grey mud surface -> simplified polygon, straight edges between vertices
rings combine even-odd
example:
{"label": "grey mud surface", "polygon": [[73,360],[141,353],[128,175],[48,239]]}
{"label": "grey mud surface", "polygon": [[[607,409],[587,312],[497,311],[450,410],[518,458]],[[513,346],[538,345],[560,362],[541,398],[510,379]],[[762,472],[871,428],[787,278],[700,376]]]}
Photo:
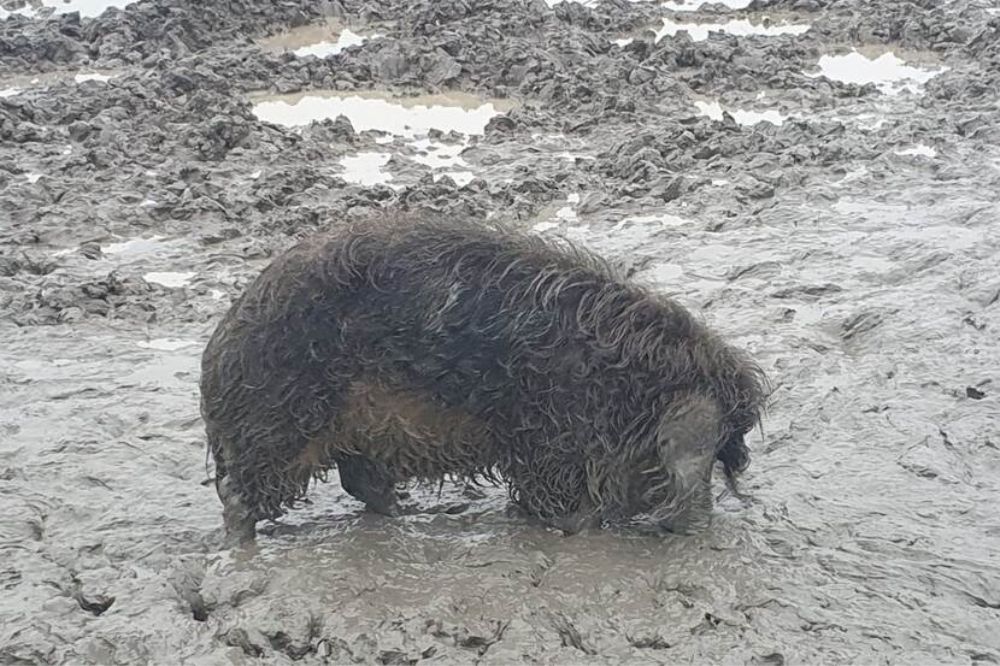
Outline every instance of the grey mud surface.
{"label": "grey mud surface", "polygon": [[[0,87],[21,89],[0,99],[0,663],[544,663],[1000,663],[1000,344],[1000,15],[986,0],[760,0],[735,13],[718,4],[680,15],[652,3],[617,0],[549,6],[540,0],[143,1],[93,18],[68,14],[0,19]],[[263,531],[256,553],[219,550],[220,507],[206,465],[197,389],[199,354],[217,318],[268,258],[308,232],[391,209],[508,217],[580,240],[631,267],[637,277],[675,295],[761,360],[777,386],[744,486],[751,499],[721,498],[711,531],[693,538],[653,537],[625,529],[567,538],[507,515],[502,492],[414,491],[421,513],[394,520],[369,516],[333,482],[317,486],[310,503]],[[263,123],[252,113],[252,94],[319,90],[384,90],[406,95],[461,92],[516,102],[462,153],[477,178],[461,187],[412,159],[412,147],[334,120],[296,129]],[[811,76],[820,55],[851,46],[947,68],[918,91],[899,93]],[[323,59],[264,50],[259,39],[330,15],[382,36]],[[812,27],[803,35],[651,39],[661,17],[720,22],[762,12]],[[350,184],[339,167],[342,156],[388,149],[394,186]],[[725,108],[777,109],[789,117],[780,126],[708,119],[692,104],[717,98]],[[179,287],[156,283],[155,272],[185,273]],[[73,82],[80,71],[114,74],[109,81]],[[899,155],[919,143],[934,150]]]}

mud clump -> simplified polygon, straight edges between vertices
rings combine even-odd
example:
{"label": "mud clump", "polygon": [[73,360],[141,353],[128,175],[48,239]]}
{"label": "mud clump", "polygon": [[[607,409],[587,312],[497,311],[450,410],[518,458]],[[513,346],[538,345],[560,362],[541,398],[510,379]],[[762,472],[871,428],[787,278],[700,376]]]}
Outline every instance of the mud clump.
{"label": "mud clump", "polygon": [[765,389],[761,371],[675,303],[628,282],[596,256],[499,225],[407,219],[364,223],[306,241],[277,258],[234,304],[211,337],[202,362],[202,409],[229,536],[250,540],[257,520],[278,517],[304,495],[309,482],[337,466],[342,486],[374,512],[396,514],[395,485],[412,480],[437,482],[447,477],[505,479],[513,501],[528,514],[569,531],[646,512],[662,525],[679,532],[706,521],[711,510],[711,471],[717,458],[731,481],[747,466],[749,453],[742,437],[760,421]]}

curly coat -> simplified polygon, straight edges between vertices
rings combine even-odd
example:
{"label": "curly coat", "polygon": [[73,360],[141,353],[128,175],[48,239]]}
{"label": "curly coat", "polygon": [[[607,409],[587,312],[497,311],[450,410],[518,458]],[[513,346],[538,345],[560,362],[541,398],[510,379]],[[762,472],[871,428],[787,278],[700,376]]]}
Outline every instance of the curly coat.
{"label": "curly coat", "polygon": [[512,500],[530,514],[567,529],[644,512],[676,519],[710,503],[711,462],[720,460],[730,483],[750,462],[743,436],[758,423],[764,405],[765,379],[759,368],[713,333],[678,304],[626,280],[604,260],[564,241],[543,239],[496,224],[420,220],[404,222],[378,221],[352,224],[298,244],[268,266],[226,313],[203,353],[202,410],[229,533],[252,540],[256,520],[280,516],[305,494],[310,481],[337,466],[344,488],[375,511],[395,512],[394,486],[408,480],[436,481],[448,477],[506,482]]}

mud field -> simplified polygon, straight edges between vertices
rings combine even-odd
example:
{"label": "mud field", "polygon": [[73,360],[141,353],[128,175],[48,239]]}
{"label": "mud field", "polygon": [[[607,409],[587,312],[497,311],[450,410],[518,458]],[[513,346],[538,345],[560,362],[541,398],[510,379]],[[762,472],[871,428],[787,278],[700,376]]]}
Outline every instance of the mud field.
{"label": "mud field", "polygon": [[[145,0],[129,5],[111,0],[3,0],[0,29],[0,663],[150,664],[335,663],[811,663],[1000,663],[1000,343],[1000,6],[993,0],[730,0],[714,3],[509,0]],[[646,282],[676,296],[761,361],[777,386],[744,483],[749,501],[721,496],[711,530],[697,537],[654,537],[627,528],[567,538],[509,515],[502,490],[413,490],[420,512],[396,520],[370,516],[333,481],[316,487],[310,504],[263,529],[253,552],[220,550],[221,512],[206,459],[197,388],[200,353],[222,311],[273,255],[309,232],[392,209],[510,218],[541,233],[566,235],[608,255]]]}

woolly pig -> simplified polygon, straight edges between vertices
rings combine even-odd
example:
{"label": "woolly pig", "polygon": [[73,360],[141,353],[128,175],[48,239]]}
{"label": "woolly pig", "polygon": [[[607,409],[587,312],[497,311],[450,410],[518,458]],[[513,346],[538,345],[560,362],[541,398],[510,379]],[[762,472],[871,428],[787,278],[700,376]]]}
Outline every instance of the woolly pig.
{"label": "woolly pig", "polygon": [[674,302],[629,282],[602,259],[562,241],[547,241],[503,226],[451,221],[375,222],[353,224],[299,244],[275,259],[246,290],[221,321],[203,354],[201,387],[203,415],[228,537],[233,542],[254,540],[257,520],[277,518],[305,495],[309,482],[336,466],[344,489],[376,513],[395,514],[398,483],[483,478],[506,484],[511,500],[529,514],[569,532],[642,514],[674,532],[704,527],[711,511],[711,474],[717,459],[731,483],[749,462],[744,436],[759,420],[764,400],[764,377],[759,369]]}

